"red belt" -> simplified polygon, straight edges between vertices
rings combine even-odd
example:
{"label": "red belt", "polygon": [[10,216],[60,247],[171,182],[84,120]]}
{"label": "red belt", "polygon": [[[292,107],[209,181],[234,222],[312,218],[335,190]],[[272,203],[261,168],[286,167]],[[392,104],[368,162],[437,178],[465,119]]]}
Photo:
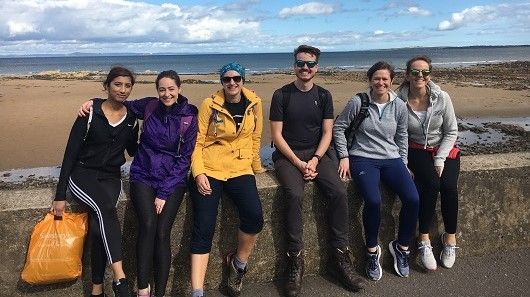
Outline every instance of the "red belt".
{"label": "red belt", "polygon": [[[423,145],[410,141],[409,142],[409,148],[423,150],[431,153],[433,157],[434,158],[438,150],[438,147],[426,147]],[[460,151],[455,145],[450,151],[447,157],[447,159],[456,159]]]}

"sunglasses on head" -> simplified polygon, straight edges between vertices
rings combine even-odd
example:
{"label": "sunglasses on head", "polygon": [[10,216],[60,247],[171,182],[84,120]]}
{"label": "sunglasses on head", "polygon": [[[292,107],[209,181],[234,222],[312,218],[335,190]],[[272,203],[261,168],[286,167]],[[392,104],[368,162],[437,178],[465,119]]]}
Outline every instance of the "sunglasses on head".
{"label": "sunglasses on head", "polygon": [[307,65],[308,68],[312,68],[316,66],[319,63],[316,61],[310,61],[296,60],[295,63],[296,66],[303,69],[304,65]]}
{"label": "sunglasses on head", "polygon": [[419,76],[420,73],[422,73],[423,77],[426,77],[430,75],[431,71],[428,69],[418,70],[420,69],[411,69],[410,72],[411,75],[414,76]]}
{"label": "sunglasses on head", "polygon": [[236,83],[240,83],[242,81],[242,77],[240,76],[231,76],[233,77],[225,76],[227,77],[222,77],[221,80],[223,83],[230,83],[231,79],[232,80]]}

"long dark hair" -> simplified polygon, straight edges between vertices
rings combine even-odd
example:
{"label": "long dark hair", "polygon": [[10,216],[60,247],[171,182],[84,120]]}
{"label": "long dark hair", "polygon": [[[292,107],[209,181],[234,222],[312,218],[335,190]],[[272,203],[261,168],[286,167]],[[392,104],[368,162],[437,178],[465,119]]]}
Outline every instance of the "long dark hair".
{"label": "long dark hair", "polygon": [[129,77],[131,80],[131,84],[134,85],[135,81],[135,77],[132,71],[122,66],[113,66],[107,75],[107,76],[104,82],[103,81],[103,86],[106,90],[110,87],[110,83],[117,77],[122,76]]}

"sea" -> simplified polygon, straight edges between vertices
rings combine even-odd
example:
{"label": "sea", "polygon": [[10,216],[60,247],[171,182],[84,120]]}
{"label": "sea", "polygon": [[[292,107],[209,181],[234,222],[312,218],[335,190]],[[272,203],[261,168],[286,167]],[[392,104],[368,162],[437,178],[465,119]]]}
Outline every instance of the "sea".
{"label": "sea", "polygon": [[[30,75],[48,71],[72,72],[77,71],[106,72],[114,65],[121,65],[127,67],[140,74],[155,74],[161,71],[171,69],[181,74],[198,74],[215,73],[224,64],[235,61],[243,65],[249,73],[272,73],[289,71],[292,67],[292,53],[269,53],[209,54],[116,54],[112,55],[82,54],[77,53],[64,55],[14,56],[0,56],[0,75]],[[367,69],[376,62],[382,60],[389,62],[395,66],[398,71],[403,70],[406,61],[413,56],[422,54],[431,57],[434,67],[465,67],[473,65],[530,60],[530,44],[521,46],[490,46],[407,48],[337,52],[323,52],[319,62],[320,70],[363,70]]]}

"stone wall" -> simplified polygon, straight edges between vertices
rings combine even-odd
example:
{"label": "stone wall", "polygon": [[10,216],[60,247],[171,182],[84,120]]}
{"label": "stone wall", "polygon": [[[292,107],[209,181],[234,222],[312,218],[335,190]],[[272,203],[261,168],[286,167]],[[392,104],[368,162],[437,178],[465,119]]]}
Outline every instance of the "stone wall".
{"label": "stone wall", "polygon": [[[478,255],[529,246],[530,214],[529,185],[527,178],[530,172],[530,153],[520,153],[463,157],[459,188],[460,199],[458,237],[458,256]],[[0,263],[0,291],[10,296],[81,296],[83,291],[88,295],[90,284],[89,257],[85,251],[83,279],[69,283],[46,286],[30,286],[20,281],[20,273],[24,264],[29,238],[32,229],[49,208],[55,186],[53,177],[43,180],[32,177],[16,183],[0,182]],[[265,224],[250,262],[250,269],[247,275],[249,282],[264,282],[283,277],[285,259],[285,244],[282,194],[274,178],[273,172],[258,175],[258,185],[263,205]],[[311,182],[305,188],[306,194],[304,204],[304,228],[306,267],[306,274],[324,273],[328,253],[325,202]],[[172,231],[173,260],[168,292],[172,296],[183,296],[188,289],[189,279],[189,248],[191,224],[191,207],[189,199],[185,199],[180,209]],[[235,243],[238,221],[233,205],[229,199],[223,199],[219,209],[218,222],[207,277],[207,287],[218,287],[222,276],[222,256],[235,248]],[[124,250],[124,266],[130,280],[135,281],[135,257],[136,223],[132,204],[125,198],[119,201],[118,210],[122,223]],[[358,272],[362,274],[364,265],[364,245],[361,216],[362,200],[351,182],[346,182],[350,196],[350,242]],[[385,189],[380,237],[382,248],[395,237],[400,201]],[[439,252],[438,240],[443,228],[441,218],[437,217],[438,225],[433,228],[432,233],[435,252]],[[391,267],[391,256],[383,248],[382,266]],[[128,184],[123,187],[128,191]],[[110,284],[105,287],[110,291]]]}

